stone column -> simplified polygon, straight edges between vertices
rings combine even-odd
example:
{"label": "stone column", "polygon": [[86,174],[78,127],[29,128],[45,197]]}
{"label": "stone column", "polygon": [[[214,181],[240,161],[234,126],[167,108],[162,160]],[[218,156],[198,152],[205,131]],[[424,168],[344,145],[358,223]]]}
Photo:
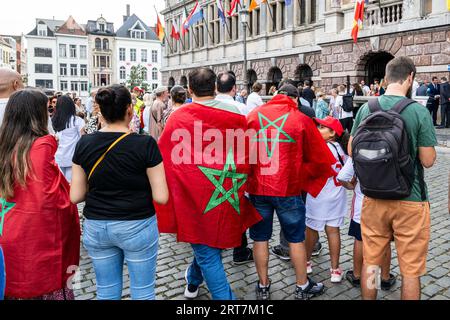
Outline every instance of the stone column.
{"label": "stone column", "polygon": [[344,14],[341,9],[341,1],[339,0],[332,0],[330,10],[324,14],[325,22],[325,33],[332,33],[336,34],[340,32],[344,27]]}

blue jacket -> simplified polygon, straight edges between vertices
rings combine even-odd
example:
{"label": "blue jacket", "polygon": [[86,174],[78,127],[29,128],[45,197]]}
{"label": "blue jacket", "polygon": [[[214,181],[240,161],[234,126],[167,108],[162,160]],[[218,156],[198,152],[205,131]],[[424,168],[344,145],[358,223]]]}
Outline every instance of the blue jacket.
{"label": "blue jacket", "polygon": [[435,84],[430,83],[428,87],[427,94],[429,97],[428,104],[432,104],[436,102],[435,96],[440,95],[440,85],[438,84],[436,85],[436,89],[434,85]]}

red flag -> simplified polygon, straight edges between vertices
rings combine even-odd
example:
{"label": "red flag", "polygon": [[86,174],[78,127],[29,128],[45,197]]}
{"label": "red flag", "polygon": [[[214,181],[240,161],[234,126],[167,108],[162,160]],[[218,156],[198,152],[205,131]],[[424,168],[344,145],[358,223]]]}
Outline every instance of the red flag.
{"label": "red flag", "polygon": [[6,297],[11,297],[25,299],[41,296],[65,288],[68,280],[79,264],[80,250],[80,229],[78,211],[76,206],[71,204],[69,197],[69,185],[56,164],[54,158],[57,148],[57,143],[54,137],[46,136],[36,140],[29,153],[33,164],[33,178],[29,177],[25,188],[16,185],[13,199],[1,199],[0,210],[2,218],[3,229],[0,236],[0,245],[4,249],[6,272]]}
{"label": "red flag", "polygon": [[257,133],[252,141],[257,143],[259,152],[263,151],[266,158],[258,157],[258,164],[252,166],[248,192],[255,195],[285,197],[300,195],[304,191],[315,197],[320,193],[329,178],[335,175],[332,166],[335,160],[313,121],[299,111],[296,102],[284,95],[277,95],[267,104],[257,108],[248,115],[248,125],[250,129],[254,129]]}
{"label": "red flag", "polygon": [[[224,139],[213,141],[218,149],[211,149],[211,139],[207,139],[205,133],[213,131],[226,138],[227,130],[247,130],[247,124],[245,116],[194,103],[184,106],[176,112],[172,114],[158,143],[163,157],[170,194],[169,204],[162,206],[156,205],[160,233],[172,233],[177,234],[178,241],[195,244],[201,244],[216,248],[224,249],[237,247],[241,245],[242,233],[251,226],[262,219],[244,194],[247,189],[247,183],[249,171],[248,154],[241,156],[235,143],[227,144]],[[216,164],[211,164],[212,157],[221,160]],[[185,160],[180,164],[180,157]]]}
{"label": "red flag", "polygon": [[227,16],[233,16],[237,13],[238,5],[240,5],[240,0],[233,0],[230,5],[230,9],[227,14],[229,15]]}
{"label": "red flag", "polygon": [[355,43],[357,43],[359,30],[361,31],[364,18],[364,10],[365,4],[364,0],[357,0],[355,6],[354,23],[353,21],[352,37]]}
{"label": "red flag", "polygon": [[181,36],[180,38],[180,33],[176,24],[175,25],[175,20],[172,20],[172,26],[171,37],[177,40],[180,40]]}

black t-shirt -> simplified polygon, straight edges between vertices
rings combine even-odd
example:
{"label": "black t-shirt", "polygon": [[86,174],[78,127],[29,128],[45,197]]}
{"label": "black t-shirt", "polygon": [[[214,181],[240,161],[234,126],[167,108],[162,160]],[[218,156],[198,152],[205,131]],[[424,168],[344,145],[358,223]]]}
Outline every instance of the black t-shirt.
{"label": "black t-shirt", "polygon": [[310,106],[313,106],[313,102],[316,97],[316,96],[313,90],[308,87],[308,88],[303,89],[302,96],[302,97],[310,103]]}
{"label": "black t-shirt", "polygon": [[[86,204],[84,210],[85,218],[93,220],[117,220],[124,221],[148,219],[156,214],[153,204],[152,193],[146,170],[162,163],[162,157],[155,140],[150,136],[132,134],[120,141],[107,155],[97,168],[89,181],[89,190],[86,196]],[[117,140],[124,133],[113,133],[98,132],[83,136],[77,144],[73,159],[74,163],[81,166],[88,177],[92,168],[97,161],[105,152],[113,142]]]}

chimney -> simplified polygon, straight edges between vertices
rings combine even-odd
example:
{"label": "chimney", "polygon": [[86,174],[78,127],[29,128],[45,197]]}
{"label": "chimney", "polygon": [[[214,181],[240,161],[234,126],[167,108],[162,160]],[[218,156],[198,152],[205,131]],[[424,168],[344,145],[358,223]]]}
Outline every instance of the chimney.
{"label": "chimney", "polygon": [[130,4],[127,4],[126,7],[126,14],[127,15],[123,16],[123,22],[125,23],[128,19],[130,16]]}

